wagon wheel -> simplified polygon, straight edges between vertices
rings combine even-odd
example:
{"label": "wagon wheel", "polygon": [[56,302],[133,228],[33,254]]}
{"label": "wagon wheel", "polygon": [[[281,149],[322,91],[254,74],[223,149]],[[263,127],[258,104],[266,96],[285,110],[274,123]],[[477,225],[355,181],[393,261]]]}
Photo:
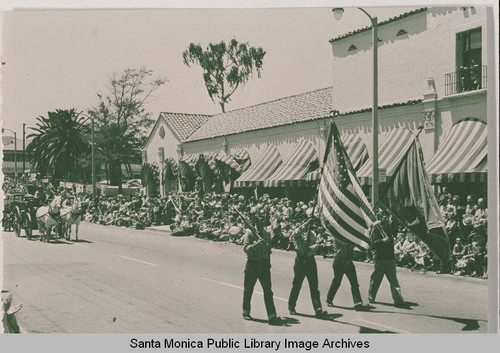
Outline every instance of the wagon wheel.
{"label": "wagon wheel", "polygon": [[32,220],[31,216],[28,212],[26,215],[26,221],[25,228],[26,238],[29,240],[31,240],[32,234],[32,228],[31,230]]}
{"label": "wagon wheel", "polygon": [[15,207],[15,212],[14,223],[13,225],[16,236],[18,237],[21,235],[22,223],[22,218],[20,210],[18,206]]}

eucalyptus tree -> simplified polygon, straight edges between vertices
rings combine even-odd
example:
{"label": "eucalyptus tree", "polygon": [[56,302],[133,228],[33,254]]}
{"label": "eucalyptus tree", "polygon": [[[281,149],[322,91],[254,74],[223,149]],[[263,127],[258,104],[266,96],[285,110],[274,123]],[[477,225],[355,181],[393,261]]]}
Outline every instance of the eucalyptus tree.
{"label": "eucalyptus tree", "polygon": [[215,44],[211,43],[204,49],[198,44],[190,43],[189,47],[182,53],[184,64],[190,67],[195,64],[201,67],[203,71],[203,77],[208,94],[212,101],[219,103],[223,113],[227,104],[231,101],[231,97],[236,90],[247,83],[249,79],[256,72],[260,79],[263,63],[263,59],[266,53],[262,48],[251,47],[248,43],[239,43],[236,39],[232,39],[227,45],[224,41]]}

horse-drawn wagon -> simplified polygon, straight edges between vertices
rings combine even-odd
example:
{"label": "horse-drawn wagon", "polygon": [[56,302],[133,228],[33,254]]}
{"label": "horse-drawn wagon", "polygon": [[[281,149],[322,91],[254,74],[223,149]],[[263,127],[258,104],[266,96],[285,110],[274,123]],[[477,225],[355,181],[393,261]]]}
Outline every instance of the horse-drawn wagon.
{"label": "horse-drawn wagon", "polygon": [[22,230],[24,230],[27,239],[31,239],[33,233],[33,229],[37,229],[36,213],[37,205],[35,200],[32,195],[19,193],[5,194],[3,221],[2,222],[5,230],[9,230],[13,229],[17,237],[21,236]]}

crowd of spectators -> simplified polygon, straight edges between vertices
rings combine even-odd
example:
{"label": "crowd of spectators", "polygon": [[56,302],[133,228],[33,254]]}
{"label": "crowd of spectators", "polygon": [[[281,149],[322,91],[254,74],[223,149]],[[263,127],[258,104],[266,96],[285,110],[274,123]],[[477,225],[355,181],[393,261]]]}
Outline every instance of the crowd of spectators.
{"label": "crowd of spectators", "polygon": [[[84,204],[88,204],[84,217],[86,221],[107,225],[126,226],[141,229],[154,225],[170,225],[173,236],[186,236],[193,235],[197,237],[218,241],[241,243],[244,229],[250,226],[261,227],[270,233],[273,241],[273,247],[286,250],[293,250],[292,231],[311,216],[315,208],[314,200],[307,203],[301,201],[295,204],[285,198],[271,198],[266,194],[257,200],[253,197],[247,198],[241,195],[207,193],[202,195],[194,193],[172,194],[164,198],[155,198],[142,196],[131,196],[99,197],[93,205],[89,196],[84,197]],[[332,237],[324,229],[318,221],[310,222],[310,228],[322,245],[319,253],[326,256],[332,253],[334,248]]]}
{"label": "crowd of spectators", "polygon": [[[459,195],[451,195],[444,186],[438,197],[439,208],[444,220],[449,239],[451,254],[451,266],[450,270],[453,274],[487,278],[487,252],[486,248],[487,240],[487,210],[484,198],[467,195],[464,201]],[[403,227],[400,224],[395,234],[395,253],[398,266],[405,267],[415,271],[425,272],[430,270],[438,272],[441,268],[440,260],[430,251],[428,246]],[[391,229],[392,218],[383,214],[378,216],[387,224],[386,229]]]}
{"label": "crowd of spectators", "polygon": [[27,191],[26,183],[24,180],[20,179],[15,179],[8,176],[5,176],[3,181],[2,188],[4,194],[13,194],[20,193],[25,194]]}
{"label": "crowd of spectators", "polygon": [[488,213],[485,199],[480,197],[475,197],[471,195],[467,195],[464,201],[459,195],[452,195],[444,187],[438,198],[438,202],[440,206],[440,210],[444,218],[452,250],[452,260],[454,273],[458,275],[468,275],[478,277],[487,277],[487,223]]}
{"label": "crowd of spectators", "polygon": [[[139,229],[157,225],[169,225],[173,236],[194,236],[216,241],[225,241],[240,244],[246,227],[257,227],[270,233],[274,249],[294,250],[293,232],[310,217],[316,213],[316,206],[314,201],[305,202],[301,201],[295,203],[286,198],[273,198],[266,194],[259,198],[230,194],[200,193],[192,192],[171,194],[167,197],[162,198],[139,195],[97,196],[93,202],[90,194],[80,194],[85,212],[83,216],[85,221],[106,225],[124,226]],[[444,187],[437,199],[443,216],[449,237],[452,255],[451,268],[453,274],[480,277],[487,277],[487,212],[485,200],[468,195],[463,202],[459,195],[451,195]],[[378,210],[378,216],[386,232],[395,239],[395,254],[398,265],[418,272],[439,271],[442,265],[426,244],[421,241],[388,214]],[[330,233],[325,230],[316,218],[309,227],[320,243],[318,254],[328,256],[335,252],[335,242]],[[6,178],[3,186],[4,192],[26,192],[22,183]],[[53,194],[60,194],[63,189],[51,187],[49,183],[44,189],[49,200]],[[371,261],[371,252],[356,251],[355,258],[359,260]]]}

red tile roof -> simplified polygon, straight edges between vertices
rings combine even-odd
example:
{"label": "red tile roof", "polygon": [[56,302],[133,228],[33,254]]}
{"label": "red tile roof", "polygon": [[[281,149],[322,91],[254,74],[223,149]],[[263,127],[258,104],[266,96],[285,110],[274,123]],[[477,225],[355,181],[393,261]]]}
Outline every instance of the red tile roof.
{"label": "red tile roof", "polygon": [[183,142],[205,123],[210,119],[211,115],[192,114],[163,112],[159,114],[165,121],[167,125],[175,136],[182,142]]}
{"label": "red tile roof", "polygon": [[212,117],[189,137],[185,142],[200,140],[239,133],[308,121],[324,118],[330,116],[332,112],[332,87],[329,87],[321,89],[275,100],[219,114]]}

